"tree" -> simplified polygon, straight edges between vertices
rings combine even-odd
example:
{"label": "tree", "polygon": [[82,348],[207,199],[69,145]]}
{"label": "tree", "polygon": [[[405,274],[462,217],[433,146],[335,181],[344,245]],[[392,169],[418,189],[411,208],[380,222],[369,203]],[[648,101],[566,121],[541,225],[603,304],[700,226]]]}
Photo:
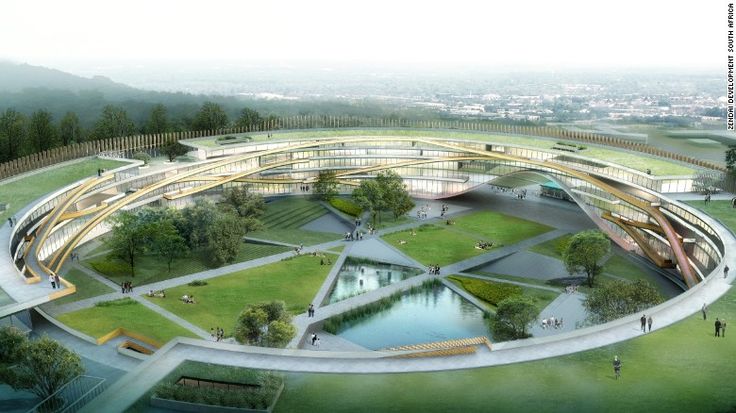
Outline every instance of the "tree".
{"label": "tree", "polygon": [[228,123],[228,117],[223,108],[218,104],[209,101],[204,103],[195,116],[192,125],[192,130],[216,130],[224,128]]}
{"label": "tree", "polygon": [[129,136],[135,132],[135,125],[133,121],[129,119],[127,112],[122,107],[111,105],[106,105],[103,109],[94,127],[93,135],[95,139],[102,139],[114,137]]}
{"label": "tree", "polygon": [[384,173],[379,173],[376,179],[384,193],[383,198],[386,205],[393,213],[395,219],[409,212],[415,205],[408,193],[401,177],[395,171],[387,171]]}
{"label": "tree", "polygon": [[586,274],[588,286],[593,287],[596,276],[601,272],[602,268],[599,262],[604,256],[610,252],[610,241],[604,233],[598,230],[588,230],[577,233],[571,238],[563,255],[563,260],[567,270],[572,275],[581,272]]}
{"label": "tree", "polygon": [[271,302],[247,306],[241,313],[238,319],[235,330],[235,338],[240,342],[246,344],[271,347],[283,347],[296,335],[296,329],[291,323],[291,317],[286,310],[286,304],[282,301],[273,301]]}
{"label": "tree", "polygon": [[185,155],[189,149],[185,146],[177,142],[172,142],[167,144],[161,148],[161,152],[167,156],[169,162],[173,162],[177,157]]}
{"label": "tree", "polygon": [[238,118],[235,126],[241,128],[247,128],[256,127],[260,125],[263,120],[260,114],[256,111],[246,107],[242,109]]}
{"label": "tree", "polygon": [[141,219],[137,214],[127,211],[120,212],[111,219],[113,227],[107,243],[113,251],[115,255],[127,262],[131,270],[131,276],[135,278],[135,264],[138,258],[144,253],[145,249],[149,244],[152,233],[153,233],[151,224]]}
{"label": "tree", "polygon": [[65,384],[75,377],[85,373],[80,358],[75,352],[69,350],[54,340],[46,336],[34,341],[28,341],[22,345],[20,357],[12,367],[3,367],[0,376],[2,380],[16,390],[28,390],[42,399],[49,397]]}
{"label": "tree", "polygon": [[330,170],[328,171],[320,171],[317,180],[313,186],[313,192],[317,198],[324,201],[328,201],[335,197],[338,193],[337,187],[338,185],[338,180],[335,171]]}
{"label": "tree", "polygon": [[205,198],[198,198],[193,205],[188,206],[182,210],[182,219],[175,222],[180,234],[184,237],[187,242],[188,246],[192,249],[206,245],[208,241],[208,235],[209,229],[217,219],[218,211],[214,204],[209,200]]}
{"label": "tree", "polygon": [[498,303],[496,314],[491,319],[491,326],[494,332],[494,336],[500,339],[516,339],[529,337],[526,331],[530,324],[537,319],[538,311],[533,302],[529,297],[521,296],[513,296],[505,299]]}
{"label": "tree", "polygon": [[151,110],[149,117],[145,125],[144,129],[146,133],[164,133],[170,131],[170,124],[168,118],[168,112],[166,106],[162,104],[156,104]]}
{"label": "tree", "polygon": [[27,336],[20,330],[12,326],[5,326],[0,328],[0,367],[13,365],[21,359],[23,347],[28,341]]}
{"label": "tree", "polygon": [[246,186],[239,186],[226,189],[223,196],[223,203],[226,205],[241,218],[245,218],[250,217],[257,218],[261,216],[265,209],[265,204],[263,198],[258,194],[250,192]]}
{"label": "tree", "polygon": [[28,141],[30,145],[30,149],[29,153],[34,153],[48,150],[58,146],[58,134],[56,129],[52,122],[52,117],[51,113],[45,110],[39,110],[34,112],[31,116],[28,127]]}
{"label": "tree", "polygon": [[72,112],[67,112],[61,120],[60,123],[60,134],[61,144],[64,146],[74,143],[82,142],[82,131],[79,119],[76,113]]}
{"label": "tree", "polygon": [[25,145],[27,133],[26,130],[26,117],[13,109],[7,109],[0,117],[0,144],[2,144],[2,150],[0,150],[0,160],[7,161],[15,159],[21,156],[21,148]]}
{"label": "tree", "polygon": [[375,226],[377,219],[375,218],[380,217],[380,213],[385,207],[385,202],[383,196],[383,192],[378,183],[374,180],[362,180],[357,189],[353,189],[352,196],[357,203],[365,210],[369,210],[371,215],[372,221]]}
{"label": "tree", "polygon": [[631,314],[636,313],[645,309],[661,303],[663,299],[654,286],[648,282],[643,280],[637,280],[633,282],[627,282],[619,280],[613,280],[600,286],[589,293],[583,303],[588,313],[588,318],[594,323],[604,323]]}
{"label": "tree", "polygon": [[156,226],[154,235],[152,239],[152,247],[153,251],[166,260],[167,264],[168,272],[171,273],[171,265],[174,260],[187,254],[188,248],[184,239],[178,232],[173,222],[174,221],[166,220],[161,222]]}
{"label": "tree", "polygon": [[233,262],[240,250],[244,233],[244,226],[240,218],[232,214],[226,213],[221,213],[216,215],[215,220],[208,229],[207,234],[207,244],[210,257],[216,265],[222,265],[226,263]]}

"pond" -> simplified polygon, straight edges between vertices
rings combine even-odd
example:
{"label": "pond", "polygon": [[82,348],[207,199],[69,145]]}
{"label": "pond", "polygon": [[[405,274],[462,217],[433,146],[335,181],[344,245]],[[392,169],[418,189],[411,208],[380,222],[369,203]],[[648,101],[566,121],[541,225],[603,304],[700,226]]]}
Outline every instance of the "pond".
{"label": "pond", "polygon": [[484,312],[445,286],[439,286],[417,293],[405,295],[388,309],[367,317],[338,332],[338,336],[372,350],[398,346],[465,338],[484,336],[492,338],[483,316]]}
{"label": "pond", "polygon": [[338,301],[392,284],[423,273],[423,271],[419,269],[397,265],[381,263],[370,260],[348,257],[345,261],[339,272],[334,286],[330,294],[327,299],[327,303],[334,303]]}

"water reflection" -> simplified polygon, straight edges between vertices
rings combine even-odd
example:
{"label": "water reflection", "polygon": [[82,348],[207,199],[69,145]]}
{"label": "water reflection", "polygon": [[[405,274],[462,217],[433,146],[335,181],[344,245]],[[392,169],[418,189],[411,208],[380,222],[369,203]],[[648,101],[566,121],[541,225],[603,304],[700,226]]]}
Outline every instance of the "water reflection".
{"label": "water reflection", "polygon": [[419,269],[353,258],[347,258],[338,275],[335,285],[328,298],[328,302],[332,303],[343,300],[347,298],[383,287],[406,279],[422,273]]}
{"label": "water reflection", "polygon": [[375,350],[388,347],[463,338],[483,336],[491,337],[483,317],[482,311],[446,287],[442,286],[431,290],[404,296],[389,308],[383,311],[365,318],[339,332],[338,335],[367,348]]}

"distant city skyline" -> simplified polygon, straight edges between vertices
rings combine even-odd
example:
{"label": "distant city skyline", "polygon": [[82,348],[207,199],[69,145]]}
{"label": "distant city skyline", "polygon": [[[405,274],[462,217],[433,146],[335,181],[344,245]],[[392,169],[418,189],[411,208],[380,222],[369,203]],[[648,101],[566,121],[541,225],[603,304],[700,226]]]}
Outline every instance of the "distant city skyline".
{"label": "distant city skyline", "polygon": [[654,68],[677,70],[713,70],[725,66],[726,2],[620,1],[615,3],[575,1],[550,2],[536,1],[495,3],[464,0],[449,2],[425,1],[400,1],[342,2],[334,0],[253,2],[214,0],[206,2],[164,0],[152,2],[137,0],[119,3],[79,0],[59,2],[36,0],[8,0],[0,8],[4,17],[0,35],[4,40],[0,58],[65,69],[74,62],[128,64],[169,61],[262,62],[319,62],[450,67],[467,64],[503,70],[517,67],[529,70]]}

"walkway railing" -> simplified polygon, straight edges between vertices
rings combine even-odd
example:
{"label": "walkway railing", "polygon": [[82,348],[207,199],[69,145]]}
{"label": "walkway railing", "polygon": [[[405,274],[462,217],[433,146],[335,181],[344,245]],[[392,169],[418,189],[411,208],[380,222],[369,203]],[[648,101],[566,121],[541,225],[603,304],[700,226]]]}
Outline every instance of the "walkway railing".
{"label": "walkway railing", "polygon": [[71,380],[50,396],[45,399],[29,410],[28,413],[34,413],[38,412],[47,413],[66,413],[77,412],[87,403],[103,392],[106,388],[106,379],[94,376],[80,375]]}

